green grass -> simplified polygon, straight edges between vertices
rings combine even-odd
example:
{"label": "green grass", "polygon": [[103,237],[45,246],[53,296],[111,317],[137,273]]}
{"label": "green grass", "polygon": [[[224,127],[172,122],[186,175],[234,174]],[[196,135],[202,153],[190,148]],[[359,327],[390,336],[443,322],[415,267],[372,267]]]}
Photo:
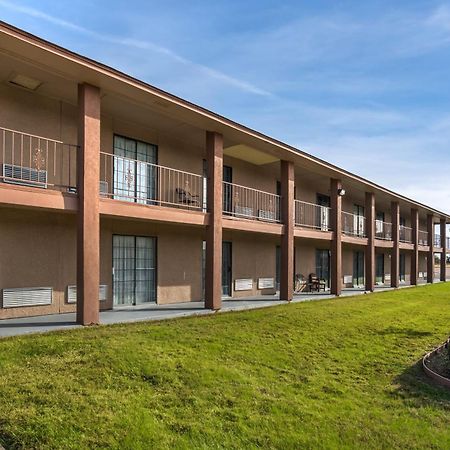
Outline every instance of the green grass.
{"label": "green grass", "polygon": [[192,448],[365,448],[450,448],[450,391],[431,385],[422,373],[418,362],[421,356],[446,338],[450,327],[450,283],[371,295],[288,305],[252,311],[161,322],[99,327],[0,340],[0,442],[7,448],[118,448],[123,449]]}

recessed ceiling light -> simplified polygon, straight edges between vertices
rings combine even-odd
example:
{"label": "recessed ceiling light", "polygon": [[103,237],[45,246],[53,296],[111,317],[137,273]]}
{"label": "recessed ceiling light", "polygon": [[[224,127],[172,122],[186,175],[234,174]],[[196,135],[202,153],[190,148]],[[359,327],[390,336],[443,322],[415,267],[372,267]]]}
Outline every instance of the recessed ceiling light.
{"label": "recessed ceiling light", "polygon": [[9,81],[11,82],[10,83],[24,88],[30,90],[35,91],[42,83],[42,82],[33,78],[20,74],[15,74]]}

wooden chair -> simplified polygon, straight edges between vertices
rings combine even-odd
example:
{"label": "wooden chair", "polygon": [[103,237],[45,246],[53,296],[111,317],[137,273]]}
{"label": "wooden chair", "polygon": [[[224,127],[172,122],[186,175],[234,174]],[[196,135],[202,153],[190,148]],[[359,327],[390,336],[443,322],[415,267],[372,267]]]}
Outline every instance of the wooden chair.
{"label": "wooden chair", "polygon": [[294,289],[294,293],[298,293],[303,292],[306,288],[308,284],[303,274],[295,274]]}
{"label": "wooden chair", "polygon": [[188,191],[182,188],[176,188],[176,192],[178,196],[178,201],[181,203],[194,206],[200,206],[199,195],[196,195],[192,194]]}
{"label": "wooden chair", "polygon": [[309,281],[308,285],[309,289],[311,292],[315,291],[319,292],[323,288],[324,292],[326,287],[326,283],[325,282],[320,280],[318,276],[314,273],[309,274]]}

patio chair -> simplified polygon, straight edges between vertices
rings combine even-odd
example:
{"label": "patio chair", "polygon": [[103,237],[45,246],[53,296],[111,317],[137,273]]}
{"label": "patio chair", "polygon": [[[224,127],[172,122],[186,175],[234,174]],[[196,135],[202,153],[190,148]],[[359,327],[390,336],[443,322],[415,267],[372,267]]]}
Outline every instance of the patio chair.
{"label": "patio chair", "polygon": [[324,292],[326,288],[326,283],[319,278],[315,273],[311,273],[309,276],[309,281],[308,285],[309,289],[311,292],[315,291],[320,292],[323,288]]}
{"label": "patio chair", "polygon": [[176,192],[178,196],[178,201],[181,203],[194,206],[199,206],[200,204],[199,195],[195,195],[190,193],[190,192],[185,189],[181,188],[176,188]]}
{"label": "patio chair", "polygon": [[308,284],[303,274],[295,274],[294,289],[294,293],[298,293],[303,292],[306,288]]}

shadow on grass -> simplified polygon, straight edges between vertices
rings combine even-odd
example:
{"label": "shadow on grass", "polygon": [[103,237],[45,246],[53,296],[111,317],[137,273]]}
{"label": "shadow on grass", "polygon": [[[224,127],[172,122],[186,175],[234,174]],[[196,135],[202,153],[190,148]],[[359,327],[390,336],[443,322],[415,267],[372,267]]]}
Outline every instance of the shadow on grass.
{"label": "shadow on grass", "polygon": [[430,336],[434,333],[427,331],[422,331],[409,328],[400,328],[391,326],[382,330],[375,331],[377,332],[375,333],[383,336],[388,335],[400,335],[409,338],[413,338]]}
{"label": "shadow on grass", "polygon": [[425,374],[422,367],[422,361],[421,359],[415,363],[394,379],[395,388],[391,391],[394,397],[400,398],[414,407],[420,407],[431,406],[450,411],[450,389],[438,385]]}

